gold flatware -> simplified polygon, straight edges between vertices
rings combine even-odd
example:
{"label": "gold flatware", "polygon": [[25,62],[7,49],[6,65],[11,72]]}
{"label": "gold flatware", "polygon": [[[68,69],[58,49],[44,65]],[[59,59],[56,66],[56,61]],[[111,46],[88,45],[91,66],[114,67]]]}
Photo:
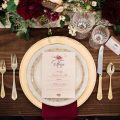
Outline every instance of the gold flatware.
{"label": "gold flatware", "polygon": [[107,67],[107,73],[108,73],[110,77],[109,90],[108,95],[108,99],[111,100],[113,99],[112,88],[112,83],[111,79],[113,72],[114,74],[115,68],[113,64],[114,63],[109,63]]}
{"label": "gold flatware", "polygon": [[98,59],[98,63],[97,72],[99,76],[98,89],[97,94],[97,98],[98,100],[102,100],[103,96],[102,91],[102,81],[103,67],[103,56],[104,50],[104,46],[101,46],[99,50]]}
{"label": "gold flatware", "polygon": [[12,54],[11,57],[11,67],[13,71],[13,80],[12,93],[11,97],[14,101],[15,100],[17,99],[17,93],[15,79],[15,70],[16,70],[18,65],[17,61],[17,57],[16,54]]}
{"label": "gold flatware", "polygon": [[1,91],[1,98],[4,98],[5,97],[5,93],[4,82],[3,78],[4,74],[6,71],[6,69],[5,60],[0,60],[0,72],[2,76]]}

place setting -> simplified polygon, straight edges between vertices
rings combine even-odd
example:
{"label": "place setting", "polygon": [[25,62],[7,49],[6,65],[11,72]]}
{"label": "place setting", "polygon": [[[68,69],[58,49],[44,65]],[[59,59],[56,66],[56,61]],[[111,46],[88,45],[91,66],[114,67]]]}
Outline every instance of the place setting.
{"label": "place setting", "polygon": [[[113,0],[109,1],[83,0],[39,0],[41,1],[33,0],[2,0],[0,3],[0,54],[0,77],[1,81],[0,98],[5,106],[4,100],[9,94],[12,101],[8,101],[8,111],[10,115],[15,112],[19,115],[29,115],[29,113],[33,115],[41,115],[42,118],[46,120],[75,120],[78,116],[87,115],[85,116],[100,115],[110,115],[113,111],[113,115],[119,114],[119,96],[119,88],[118,83],[120,69],[119,71],[119,60],[115,57],[120,55],[120,44],[119,40],[120,30],[120,16],[118,11],[120,10],[120,2]],[[12,83],[9,91],[7,90],[6,81],[10,76]],[[18,87],[16,84],[16,79],[20,84],[20,91],[18,91]],[[10,31],[6,31],[6,29],[10,30],[15,33],[10,34]],[[0,107],[4,108],[1,103]],[[113,107],[115,104],[117,108]],[[102,108],[104,106],[107,108]],[[39,114],[37,112],[38,109]]]}
{"label": "place setting", "polygon": [[[93,58],[91,54],[85,46],[84,46],[79,42],[74,39],[63,36],[51,36],[53,37],[49,37],[42,39],[30,47],[26,53],[25,54],[21,62],[19,73],[20,82],[22,89],[24,93],[31,103],[35,104],[34,105],[42,110],[42,114],[43,118],[47,119],[48,118],[53,118],[51,119],[59,118],[61,119],[66,118],[66,120],[68,116],[72,118],[76,117],[77,113],[77,107],[79,107],[86,102],[92,93],[94,88],[96,84],[96,80],[98,80],[98,90],[96,95],[96,99],[100,101],[101,100],[103,99],[102,86],[102,80],[104,52],[104,48],[103,43],[98,47],[98,44],[97,46],[97,50],[99,47],[98,60],[97,68],[96,66]],[[115,67],[113,63],[109,63],[106,69],[106,71],[110,78],[108,94],[108,99],[111,100],[113,99],[112,88],[112,75],[113,75],[115,71]],[[99,33],[98,36],[102,41],[101,37],[103,36],[99,37]],[[97,72],[99,77],[97,79]]]}
{"label": "place setting", "polygon": [[[96,100],[103,100],[102,85],[102,80],[104,53],[104,43],[98,45],[94,44],[95,48],[99,49],[98,58],[98,62],[97,67],[91,54],[87,48],[79,42],[74,39],[68,37],[62,36],[50,36],[52,37],[47,37],[40,40],[31,46],[24,55],[20,64],[19,73],[19,78],[21,87],[25,95],[31,103],[37,107],[42,110],[42,117],[45,119],[54,119],[58,118],[62,119],[65,118],[65,120],[70,119],[76,118],[77,114],[77,108],[86,102],[92,93],[96,84],[97,79],[98,81],[98,90],[96,96]],[[13,82],[11,94],[11,99],[16,100],[18,98],[15,80],[15,72],[18,66],[17,58],[16,54],[11,54],[11,68],[13,72]],[[110,80],[109,82],[108,99],[111,100],[113,99],[112,86],[112,75],[114,75],[115,67],[113,63],[109,63],[106,69],[106,71],[109,76]],[[0,65],[1,81],[2,79],[1,86],[1,99],[5,98],[4,78],[7,68],[4,60],[0,60]],[[102,38],[98,33],[97,37]],[[98,72],[98,78],[96,77]]]}
{"label": "place setting", "polygon": [[[119,49],[119,43],[112,35],[110,38],[110,32],[108,28],[99,24],[98,26],[94,27],[90,34],[89,28],[88,33],[81,33],[77,32],[76,38],[79,36],[80,39],[84,39],[89,36],[89,44],[92,49],[99,49],[98,56],[98,61],[97,66],[91,54],[87,48],[82,44],[75,39],[69,37],[63,36],[52,36],[44,38],[40,40],[31,46],[27,51],[23,57],[20,64],[19,73],[19,79],[22,90],[25,95],[30,102],[41,110],[41,114],[44,119],[51,120],[59,119],[60,120],[74,120],[77,116],[77,112],[78,108],[82,106],[88,100],[92,93],[96,84],[97,79],[98,81],[96,99],[99,101],[104,98],[102,90],[103,68],[104,53],[104,49],[106,46],[118,55],[117,49]],[[11,99],[15,101],[20,96],[17,94],[17,90],[15,80],[15,72],[18,66],[17,58],[16,54],[11,54],[11,68],[13,72],[13,82],[11,95]],[[106,72],[109,76],[108,100],[112,100],[114,97],[112,91],[112,75],[114,75],[115,67],[112,62],[107,64]],[[5,92],[3,76],[5,73],[7,68],[5,64],[5,60],[0,60],[0,70],[2,78],[1,91],[1,98],[5,98]],[[116,51],[112,48],[116,47]],[[98,73],[98,78],[97,76]]]}
{"label": "place setting", "polygon": [[54,106],[50,108],[53,110],[59,108],[64,109],[64,107],[68,106],[68,110],[73,107],[74,108],[74,112],[77,111],[77,107],[81,106],[89,97],[91,94],[94,88],[96,81],[96,69],[94,61],[89,51],[81,44],[75,40],[67,37],[55,36],[51,37],[48,37],[43,39],[39,41],[29,48],[29,49],[24,56],[21,63],[19,72],[20,82],[22,89],[27,98],[36,106],[43,110],[43,114],[47,116],[45,111],[48,109],[49,112],[49,106]]}
{"label": "place setting", "polygon": [[[77,116],[77,111],[79,107],[80,107],[88,100],[92,93],[96,84],[97,79],[98,81],[96,99],[99,101],[103,99],[102,85],[103,81],[102,81],[104,53],[104,49],[106,46],[119,56],[119,47],[120,43],[112,36],[110,36],[110,31],[106,26],[100,25],[94,26],[95,22],[94,17],[89,14],[81,16],[77,13],[73,17],[73,18],[68,27],[69,28],[69,32],[72,36],[76,35],[74,39],[64,36],[52,36],[44,38],[40,40],[31,46],[27,51],[23,57],[20,63],[19,74],[19,79],[22,90],[25,95],[30,102],[37,107],[42,110],[41,115],[46,120],[53,120],[57,119],[62,120],[74,120]],[[13,82],[11,95],[11,99],[15,101],[19,96],[17,93],[17,89],[15,81],[15,72],[18,66],[17,58],[16,54],[11,54],[11,68],[13,72]],[[115,69],[114,63],[110,62],[107,67],[106,71],[109,76],[108,100],[112,100],[114,96],[112,92],[112,75],[114,75]],[[82,40],[88,38],[89,36],[89,44],[92,49],[99,49],[98,56],[98,61],[97,66],[91,54],[87,48],[82,44],[75,39],[80,39]],[[5,64],[5,60],[0,60],[0,72],[2,77],[1,86],[1,98],[5,98],[5,92],[3,76],[5,73],[7,68]],[[80,18],[78,23],[74,21],[75,16],[76,17]],[[70,26],[74,26],[73,30]],[[78,31],[74,31],[75,28]],[[97,76],[98,73],[98,78]]]}

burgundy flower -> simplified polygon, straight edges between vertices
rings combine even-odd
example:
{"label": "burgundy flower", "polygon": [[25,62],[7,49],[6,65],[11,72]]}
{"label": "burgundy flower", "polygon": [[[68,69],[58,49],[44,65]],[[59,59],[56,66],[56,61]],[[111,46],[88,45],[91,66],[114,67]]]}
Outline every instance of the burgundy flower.
{"label": "burgundy flower", "polygon": [[29,19],[36,18],[42,15],[43,13],[44,8],[43,7],[41,4],[42,0],[20,0],[17,10],[17,13],[21,16],[26,20]]}
{"label": "burgundy flower", "polygon": [[55,13],[51,13],[50,20],[55,21],[59,19],[59,15],[56,11]]}
{"label": "burgundy flower", "polygon": [[102,9],[102,17],[106,19],[111,23],[114,24],[118,21],[120,20],[120,1],[116,0],[106,0],[106,2],[103,8]]}
{"label": "burgundy flower", "polygon": [[60,13],[54,12],[53,12],[49,9],[45,9],[44,12],[46,16],[47,16],[49,20],[54,21],[58,20],[60,15],[58,14]]}

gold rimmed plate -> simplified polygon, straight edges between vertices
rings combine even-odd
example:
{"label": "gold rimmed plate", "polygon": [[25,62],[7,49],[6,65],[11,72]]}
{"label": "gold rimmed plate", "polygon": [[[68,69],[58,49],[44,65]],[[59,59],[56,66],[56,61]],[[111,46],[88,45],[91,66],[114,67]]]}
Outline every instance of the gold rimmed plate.
{"label": "gold rimmed plate", "polygon": [[[53,36],[55,37],[51,37],[45,38],[39,41],[35,44],[27,51],[22,60],[20,67],[19,75],[20,79],[20,83],[24,93],[25,93],[26,96],[33,104],[42,109],[42,100],[37,98],[31,91],[28,80],[27,73],[28,64],[30,64],[30,62],[29,62],[35,53],[46,46],[55,45],[59,44],[71,47],[72,48],[78,52],[82,57],[85,60],[88,71],[88,80],[86,86],[84,90],[80,96],[78,96],[77,101],[77,105],[79,106],[83,104],[88,98],[92,92],[95,85],[96,79],[96,69],[94,61],[91,55],[87,49],[81,44],[73,39],[67,37],[59,36]],[[57,106],[62,106],[60,105],[54,105]],[[78,59],[80,59],[79,56]],[[38,88],[40,87],[38,86],[37,86]],[[47,103],[44,101],[43,101],[43,102]],[[34,83],[36,84],[35,81]],[[59,49],[61,49],[60,47]],[[70,104],[69,102],[68,104]],[[64,105],[66,105],[65,103]]]}
{"label": "gold rimmed plate", "polygon": [[[29,88],[32,93],[36,98],[37,99],[42,102],[48,105],[55,106],[64,106],[69,104],[75,101],[81,96],[85,89],[87,85],[88,81],[88,67],[85,60],[83,58],[81,54],[71,47],[63,44],[51,44],[53,45],[48,45],[40,49],[34,53],[34,54],[28,63],[28,66],[26,71],[28,84]],[[42,80],[42,63],[41,58],[42,60],[42,54],[45,52],[74,52],[76,57],[76,71],[75,88],[75,98],[64,99],[60,98],[45,99],[41,97],[41,93],[42,85],[41,86]]]}

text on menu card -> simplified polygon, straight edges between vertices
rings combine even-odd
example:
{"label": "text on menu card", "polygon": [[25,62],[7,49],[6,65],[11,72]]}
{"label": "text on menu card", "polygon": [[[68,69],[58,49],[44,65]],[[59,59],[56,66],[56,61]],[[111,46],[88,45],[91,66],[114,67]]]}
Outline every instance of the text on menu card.
{"label": "text on menu card", "polygon": [[73,52],[44,52],[42,56],[42,98],[75,98],[75,53]]}

